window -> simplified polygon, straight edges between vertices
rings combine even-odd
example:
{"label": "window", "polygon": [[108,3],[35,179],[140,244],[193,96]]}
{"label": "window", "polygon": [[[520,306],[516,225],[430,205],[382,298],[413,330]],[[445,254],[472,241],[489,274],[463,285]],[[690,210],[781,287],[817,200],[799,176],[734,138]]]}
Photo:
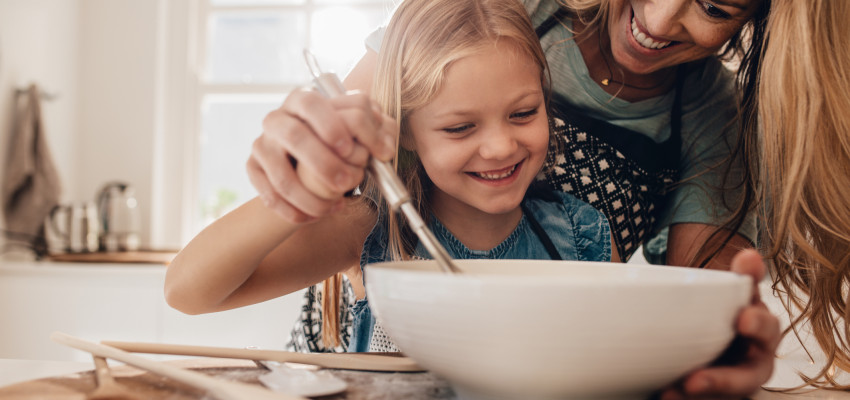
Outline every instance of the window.
{"label": "window", "polygon": [[393,7],[393,0],[201,0],[196,12],[199,21],[196,42],[197,83],[194,98],[199,111],[196,127],[194,178],[189,180],[196,185],[191,234],[195,233],[219,216],[256,195],[248,180],[244,166],[250,152],[251,144],[261,131],[261,121],[267,113],[277,107],[291,90],[310,83],[309,72],[303,60],[302,50],[307,47],[314,53],[323,69],[337,71],[342,77],[364,53],[364,40],[373,29],[385,22]]}

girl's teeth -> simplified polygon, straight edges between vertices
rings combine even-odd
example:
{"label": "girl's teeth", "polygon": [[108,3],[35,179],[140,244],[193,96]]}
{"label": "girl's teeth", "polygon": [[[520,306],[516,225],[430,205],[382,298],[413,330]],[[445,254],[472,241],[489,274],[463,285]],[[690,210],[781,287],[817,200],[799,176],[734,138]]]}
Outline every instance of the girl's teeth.
{"label": "girl's teeth", "polygon": [[516,165],[515,165],[506,171],[501,173],[489,173],[485,172],[477,173],[475,174],[480,177],[487,180],[494,180],[503,179],[510,176],[516,169]]}
{"label": "girl's teeth", "polygon": [[672,42],[668,41],[662,42],[658,42],[648,37],[642,32],[638,28],[634,16],[631,21],[631,26],[633,35],[637,42],[642,46],[646,48],[653,49],[659,49],[667,46]]}

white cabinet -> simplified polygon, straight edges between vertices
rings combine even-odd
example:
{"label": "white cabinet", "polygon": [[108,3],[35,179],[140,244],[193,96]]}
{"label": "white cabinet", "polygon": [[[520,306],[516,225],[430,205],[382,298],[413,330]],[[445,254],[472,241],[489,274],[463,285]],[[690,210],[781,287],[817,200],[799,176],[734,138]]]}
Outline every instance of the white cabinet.
{"label": "white cabinet", "polygon": [[51,342],[48,336],[54,331],[61,331],[92,341],[108,340],[171,343],[236,347],[254,346],[271,349],[282,349],[292,325],[299,313],[302,291],[260,304],[218,313],[193,316],[183,314],[169,307],[164,300],[163,285],[166,266],[149,264],[93,264],[38,262],[0,262],[0,358],[71,361],[88,361],[91,357],[85,353]]}

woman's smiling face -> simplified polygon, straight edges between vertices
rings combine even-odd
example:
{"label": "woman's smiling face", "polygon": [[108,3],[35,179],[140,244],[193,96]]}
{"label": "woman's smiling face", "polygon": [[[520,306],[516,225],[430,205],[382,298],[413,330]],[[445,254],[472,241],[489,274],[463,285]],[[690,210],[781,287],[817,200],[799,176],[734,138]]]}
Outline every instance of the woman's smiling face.
{"label": "woman's smiling face", "polygon": [[617,64],[623,68],[635,74],[647,74],[678,65],[708,57],[716,53],[735,33],[739,32],[755,12],[761,0],[610,0],[608,31],[611,41],[611,52]]}

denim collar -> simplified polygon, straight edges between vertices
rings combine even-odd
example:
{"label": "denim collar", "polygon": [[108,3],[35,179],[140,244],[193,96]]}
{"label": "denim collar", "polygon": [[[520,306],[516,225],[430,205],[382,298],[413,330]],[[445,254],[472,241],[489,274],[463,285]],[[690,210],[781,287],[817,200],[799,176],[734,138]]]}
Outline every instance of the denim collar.
{"label": "denim collar", "polygon": [[[525,214],[523,214],[517,226],[509,236],[495,247],[489,250],[474,250],[470,249],[461,242],[436,218],[432,216],[429,223],[429,227],[440,242],[443,243],[452,258],[461,259],[499,259],[504,257],[512,248],[516,246],[523,234],[529,229]],[[416,247],[418,251],[421,244]]]}

